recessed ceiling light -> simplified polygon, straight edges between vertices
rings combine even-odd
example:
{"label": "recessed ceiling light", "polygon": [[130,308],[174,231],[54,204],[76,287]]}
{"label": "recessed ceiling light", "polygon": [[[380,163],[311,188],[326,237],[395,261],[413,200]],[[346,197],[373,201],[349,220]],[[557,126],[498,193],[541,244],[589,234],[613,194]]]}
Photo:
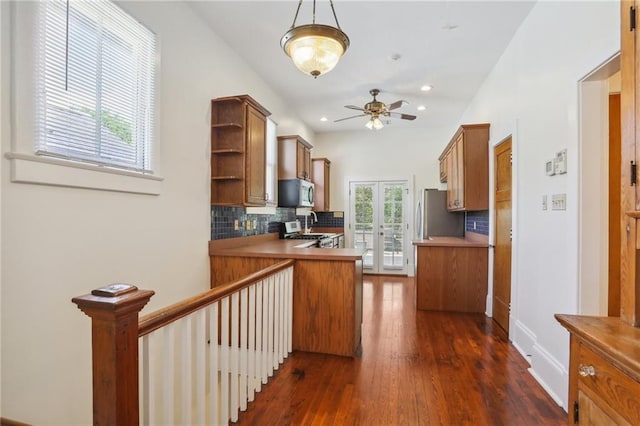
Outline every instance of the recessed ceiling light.
{"label": "recessed ceiling light", "polygon": [[324,122],[328,121],[327,117],[322,117],[321,116],[320,121]]}
{"label": "recessed ceiling light", "polygon": [[433,87],[430,85],[425,85],[423,86],[422,86],[420,90],[423,91],[427,92],[431,90],[432,90]]}
{"label": "recessed ceiling light", "polygon": [[422,105],[421,105],[417,107],[417,110],[422,111],[426,110],[426,106]]}

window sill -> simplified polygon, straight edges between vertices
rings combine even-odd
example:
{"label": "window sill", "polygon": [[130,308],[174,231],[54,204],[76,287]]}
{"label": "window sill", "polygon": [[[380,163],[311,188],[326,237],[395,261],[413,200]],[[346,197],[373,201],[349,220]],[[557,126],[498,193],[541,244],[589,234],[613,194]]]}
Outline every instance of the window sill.
{"label": "window sill", "polygon": [[5,155],[11,162],[11,181],[18,183],[27,183],[76,188],[80,188],[152,195],[160,195],[163,178],[158,176],[144,175],[138,173],[65,160],[18,153],[6,153]]}

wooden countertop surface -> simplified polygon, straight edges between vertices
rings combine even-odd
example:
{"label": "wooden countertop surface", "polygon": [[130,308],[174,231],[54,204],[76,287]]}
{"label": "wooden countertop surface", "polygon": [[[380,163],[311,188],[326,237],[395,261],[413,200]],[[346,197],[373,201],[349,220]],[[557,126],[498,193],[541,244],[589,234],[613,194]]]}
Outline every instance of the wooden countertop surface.
{"label": "wooden countertop surface", "polygon": [[640,328],[631,326],[621,321],[619,317],[602,317],[556,314],[555,318],[569,331],[603,352],[607,354],[613,364],[636,379],[640,378]]}
{"label": "wooden countertop surface", "polygon": [[305,240],[279,240],[277,234],[267,234],[263,236],[249,237],[242,238],[246,241],[238,241],[241,238],[230,239],[237,241],[216,240],[209,242],[209,254],[217,256],[235,256],[250,257],[283,258],[315,260],[323,260],[346,261],[362,260],[364,249],[344,248],[300,248],[295,246],[305,243]]}
{"label": "wooden countertop surface", "polygon": [[435,247],[467,247],[471,248],[475,247],[480,248],[489,248],[488,236],[471,232],[467,232],[465,237],[431,237],[427,240],[422,239],[420,240],[413,240],[412,243],[414,246]]}

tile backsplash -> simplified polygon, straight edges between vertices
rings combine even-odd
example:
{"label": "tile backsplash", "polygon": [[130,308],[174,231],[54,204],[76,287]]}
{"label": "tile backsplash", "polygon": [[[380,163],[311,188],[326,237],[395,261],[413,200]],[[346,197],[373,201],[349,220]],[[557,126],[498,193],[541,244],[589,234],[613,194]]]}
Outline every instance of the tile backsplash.
{"label": "tile backsplash", "polygon": [[[245,207],[215,206],[211,206],[211,239],[214,240],[271,233],[277,233],[279,230],[279,222],[299,220],[304,227],[304,216],[296,216],[296,208],[289,208],[279,207],[275,209],[275,214],[268,215],[264,214],[247,214]],[[318,222],[310,224],[311,215],[307,218],[310,227],[344,227],[344,218],[334,216],[343,216],[342,212],[322,212],[317,212]],[[235,229],[235,222],[238,221],[238,229]]]}
{"label": "tile backsplash", "polygon": [[479,234],[488,235],[489,233],[489,211],[487,210],[485,211],[481,211],[467,212],[465,220],[465,232],[474,232]]}

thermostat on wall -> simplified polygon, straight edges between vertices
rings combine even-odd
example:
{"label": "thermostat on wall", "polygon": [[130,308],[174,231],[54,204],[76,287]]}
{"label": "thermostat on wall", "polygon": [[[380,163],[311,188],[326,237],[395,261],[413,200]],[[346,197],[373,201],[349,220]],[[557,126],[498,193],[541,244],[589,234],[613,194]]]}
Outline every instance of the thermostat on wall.
{"label": "thermostat on wall", "polygon": [[556,154],[555,163],[555,174],[565,174],[567,171],[567,150],[565,149]]}
{"label": "thermostat on wall", "polygon": [[551,176],[553,176],[555,173],[555,167],[554,160],[549,160],[551,161],[546,162],[545,169],[546,175]]}

